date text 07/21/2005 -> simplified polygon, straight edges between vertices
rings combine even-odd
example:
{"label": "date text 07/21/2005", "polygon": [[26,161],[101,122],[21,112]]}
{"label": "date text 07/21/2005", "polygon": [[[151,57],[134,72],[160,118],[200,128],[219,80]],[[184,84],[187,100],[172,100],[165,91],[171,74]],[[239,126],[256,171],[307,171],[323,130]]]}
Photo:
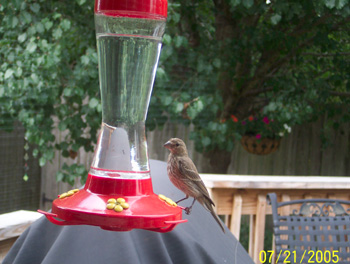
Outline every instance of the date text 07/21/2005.
{"label": "date text 07/21/2005", "polygon": [[266,251],[262,250],[259,254],[259,261],[262,263],[272,263],[274,254],[276,254],[276,259],[275,263],[278,263],[281,257],[285,258],[283,263],[288,263],[292,264],[297,263],[301,263],[305,260],[307,260],[307,263],[336,263],[339,261],[338,250],[331,251],[327,250],[323,251],[319,250],[315,251],[311,250],[304,250],[300,255],[295,251],[285,250],[281,250],[278,252],[271,250]]}

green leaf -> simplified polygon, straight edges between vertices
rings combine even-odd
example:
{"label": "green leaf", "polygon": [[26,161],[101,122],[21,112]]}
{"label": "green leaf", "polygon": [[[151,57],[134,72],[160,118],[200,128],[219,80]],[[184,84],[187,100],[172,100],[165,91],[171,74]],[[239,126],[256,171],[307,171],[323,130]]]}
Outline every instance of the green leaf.
{"label": "green leaf", "polygon": [[230,4],[234,7],[235,7],[241,3],[241,0],[230,0]]}
{"label": "green leaf", "polygon": [[220,68],[221,64],[221,62],[219,58],[215,58],[213,61],[213,65],[217,68]]}
{"label": "green leaf", "polygon": [[64,173],[60,171],[58,173],[57,171],[56,177],[56,181],[59,182],[63,181],[64,177]]}
{"label": "green leaf", "polygon": [[36,34],[36,28],[34,26],[30,26],[27,31],[27,34],[30,36],[32,36]]}
{"label": "green leaf", "polygon": [[27,36],[26,33],[22,33],[24,34],[20,34],[17,39],[19,39],[17,40],[21,43],[25,41]]}
{"label": "green leaf", "polygon": [[66,122],[62,121],[58,124],[58,129],[61,131],[63,131],[67,129],[67,125]]}
{"label": "green leaf", "polygon": [[8,56],[7,58],[9,62],[14,62],[15,58],[15,55],[12,51]]}
{"label": "green leaf", "polygon": [[164,45],[170,45],[172,40],[171,36],[167,34],[164,34],[163,39],[162,41]]}
{"label": "green leaf", "polygon": [[37,157],[39,153],[38,149],[34,149],[32,154],[33,154],[34,157]]}
{"label": "green leaf", "polygon": [[91,98],[89,102],[89,107],[92,108],[96,108],[99,103],[99,100],[96,98]]}
{"label": "green leaf", "polygon": [[81,60],[84,65],[88,65],[90,62],[90,58],[88,56],[84,55],[81,57]]}
{"label": "green leaf", "polygon": [[188,116],[192,119],[194,119],[199,113],[200,112],[197,107],[193,106],[192,106],[188,108],[187,111]]}
{"label": "green leaf", "polygon": [[171,96],[163,96],[161,99],[161,100],[163,104],[163,105],[167,106],[171,104],[173,101],[173,97]]}
{"label": "green leaf", "polygon": [[48,43],[46,39],[42,39],[40,42],[40,47],[43,48],[49,48],[49,47]]}
{"label": "green leaf", "polygon": [[63,150],[62,152],[62,156],[66,158],[68,158],[70,154],[68,150]]}
{"label": "green leaf", "polygon": [[267,110],[263,112],[272,112],[276,110],[277,108],[277,104],[274,102],[270,102],[265,108],[264,110]]}
{"label": "green leaf", "polygon": [[59,13],[54,13],[53,16],[54,19],[57,19],[61,17],[62,15]]}
{"label": "green leaf", "polygon": [[348,0],[337,0],[336,3],[336,7],[338,10],[343,8],[348,2]]}
{"label": "green leaf", "polygon": [[21,10],[25,10],[27,7],[27,3],[23,1],[21,4],[20,8]]}
{"label": "green leaf", "polygon": [[75,143],[75,144],[72,145],[72,150],[78,152],[80,147],[80,145]]}
{"label": "green leaf", "polygon": [[177,102],[175,105],[175,110],[174,110],[176,113],[180,113],[183,109],[183,103]]}
{"label": "green leaf", "polygon": [[35,3],[31,5],[30,4],[30,8],[34,13],[38,13],[40,9],[40,5],[36,3]]}
{"label": "green leaf", "polygon": [[23,179],[26,183],[29,179],[29,178],[27,174],[26,173],[23,177]]}
{"label": "green leaf", "polygon": [[275,25],[279,23],[282,17],[280,14],[276,14],[272,15],[270,19],[272,24]]}
{"label": "green leaf", "polygon": [[71,167],[69,166],[65,163],[64,163],[62,167],[62,170],[69,171]]}
{"label": "green leaf", "polygon": [[172,20],[176,23],[178,23],[179,22],[181,18],[181,14],[179,13],[174,13],[172,17]]}
{"label": "green leaf", "polygon": [[83,174],[83,172],[84,174],[86,170],[84,166],[83,165],[79,165],[76,169],[76,173],[79,175]]}
{"label": "green leaf", "polygon": [[53,26],[53,22],[51,21],[46,21],[44,24],[45,27],[47,31],[48,30]]}
{"label": "green leaf", "polygon": [[184,37],[180,36],[176,36],[174,39],[174,43],[176,48],[179,48],[184,42]]}
{"label": "green leaf", "polygon": [[39,81],[39,78],[37,74],[36,73],[32,73],[31,76],[31,78],[36,85]]}
{"label": "green leaf", "polygon": [[20,16],[21,16],[22,19],[20,20],[23,22],[27,24],[28,24],[32,22],[32,18],[31,14],[25,11],[23,12],[22,12]]}
{"label": "green leaf", "polygon": [[76,0],[76,1],[80,6],[84,4],[86,1],[87,0]]}
{"label": "green leaf", "polygon": [[169,45],[165,45],[162,50],[162,51],[161,55],[160,60],[163,61],[170,57],[174,54],[174,49],[173,47]]}
{"label": "green leaf", "polygon": [[102,112],[102,104],[98,104],[97,108],[97,112],[100,113]]}
{"label": "green leaf", "polygon": [[166,74],[163,68],[159,67],[158,67],[156,71],[156,74],[158,78],[161,77],[161,78],[165,77]]}
{"label": "green leaf", "polygon": [[43,155],[41,158],[40,156],[39,162],[39,166],[42,167],[47,163],[45,162],[47,162],[45,157]]}
{"label": "green leaf", "polygon": [[335,7],[335,4],[336,0],[325,0],[325,3],[326,7],[330,8],[331,9]]}
{"label": "green leaf", "polygon": [[212,140],[208,137],[203,137],[201,141],[204,147],[206,147],[210,145],[211,141]]}
{"label": "green leaf", "polygon": [[72,187],[74,185],[75,181],[76,175],[70,174],[68,176],[67,183],[71,185]]}
{"label": "green leaf", "polygon": [[212,131],[216,131],[218,127],[218,124],[214,122],[209,122],[208,127],[208,129]]}
{"label": "green leaf", "polygon": [[57,148],[60,150],[67,150],[69,146],[70,145],[66,142],[61,142]]}
{"label": "green leaf", "polygon": [[243,2],[242,1],[243,6],[247,8],[248,9],[254,5],[254,0],[242,0]]}
{"label": "green leaf", "polygon": [[50,149],[43,153],[43,155],[47,161],[52,160],[54,158],[54,154],[55,154],[53,150],[54,149]]}
{"label": "green leaf", "polygon": [[66,87],[63,91],[63,95],[67,97],[70,97],[73,93],[73,92],[72,88],[68,87]]}
{"label": "green leaf", "polygon": [[42,23],[38,22],[35,27],[36,27],[36,31],[39,33],[43,33],[44,31],[44,25]]}
{"label": "green leaf", "polygon": [[55,39],[58,39],[62,37],[63,32],[61,28],[56,28],[53,32],[52,34]]}
{"label": "green leaf", "polygon": [[26,50],[30,53],[32,53],[36,50],[37,46],[37,44],[33,42],[30,42],[27,46]]}
{"label": "green leaf", "polygon": [[14,73],[14,70],[10,69],[7,69],[5,73],[4,78],[5,80],[11,78]]}
{"label": "green leaf", "polygon": [[15,17],[12,17],[11,22],[11,27],[14,28],[17,26],[19,21],[17,17],[13,16]]}
{"label": "green leaf", "polygon": [[69,20],[65,19],[63,19],[60,24],[60,25],[62,28],[62,29],[66,31],[70,29],[71,25],[71,22]]}
{"label": "green leaf", "polygon": [[204,106],[203,102],[201,101],[203,100],[199,100],[195,102],[194,103],[194,108],[199,112],[203,110]]}
{"label": "green leaf", "polygon": [[16,77],[20,77],[21,76],[23,72],[22,68],[18,67],[15,72]]}

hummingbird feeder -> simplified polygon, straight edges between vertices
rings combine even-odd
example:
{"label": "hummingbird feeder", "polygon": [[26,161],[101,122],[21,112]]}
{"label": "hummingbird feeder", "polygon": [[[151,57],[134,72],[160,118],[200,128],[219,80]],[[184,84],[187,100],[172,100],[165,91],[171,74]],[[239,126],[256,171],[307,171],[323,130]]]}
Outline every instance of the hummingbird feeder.
{"label": "hummingbird feeder", "polygon": [[159,232],[167,232],[173,230],[177,224],[188,221],[182,219],[182,208],[166,197],[154,194],[149,166],[147,144],[145,134],[145,121],[161,49],[161,40],[165,28],[167,13],[167,0],[95,0],[95,20],[99,67],[99,75],[102,104],[102,125],[94,155],[86,183],[83,189],[75,189],[61,195],[53,201],[52,212],[39,211],[45,215],[50,222],[59,225],[88,225],[99,226],[103,229],[115,231],[129,231],[133,229],[144,229]]}

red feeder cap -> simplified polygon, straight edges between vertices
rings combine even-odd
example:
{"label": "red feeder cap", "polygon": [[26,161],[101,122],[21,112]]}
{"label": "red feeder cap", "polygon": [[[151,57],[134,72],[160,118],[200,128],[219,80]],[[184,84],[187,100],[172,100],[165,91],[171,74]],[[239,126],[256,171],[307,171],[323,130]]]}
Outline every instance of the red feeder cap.
{"label": "red feeder cap", "polygon": [[95,14],[103,14],[113,16],[137,17],[148,18],[157,17],[161,16],[163,18],[167,18],[167,0],[95,0]]}

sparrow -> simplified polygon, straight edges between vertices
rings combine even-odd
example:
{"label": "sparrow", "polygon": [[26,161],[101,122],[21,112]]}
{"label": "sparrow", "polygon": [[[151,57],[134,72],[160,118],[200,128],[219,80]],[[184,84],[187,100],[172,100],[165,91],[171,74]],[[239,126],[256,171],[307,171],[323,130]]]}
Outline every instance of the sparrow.
{"label": "sparrow", "polygon": [[183,192],[186,196],[175,203],[178,203],[191,197],[194,199],[190,207],[186,207],[185,210],[186,214],[190,214],[195,201],[198,201],[205,209],[209,211],[216,221],[220,226],[223,232],[225,233],[225,229],[223,224],[214,211],[213,206],[216,206],[210,197],[208,192],[203,182],[198,173],[197,169],[195,165],[188,155],[187,148],[185,144],[181,139],[177,138],[172,138],[164,144],[164,147],[170,150],[167,165],[167,172],[170,180],[174,185],[176,187]]}

